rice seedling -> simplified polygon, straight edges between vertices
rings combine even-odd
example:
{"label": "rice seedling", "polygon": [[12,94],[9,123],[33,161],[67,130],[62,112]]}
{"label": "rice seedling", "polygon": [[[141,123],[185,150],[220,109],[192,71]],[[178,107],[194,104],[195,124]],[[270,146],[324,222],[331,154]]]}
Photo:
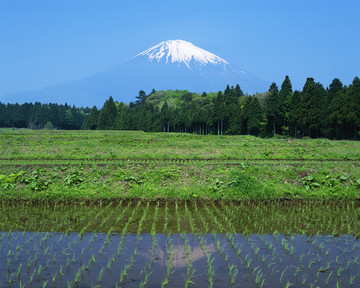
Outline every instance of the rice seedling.
{"label": "rice seedling", "polygon": [[131,269],[132,269],[133,265],[133,255],[130,260],[129,259],[128,264],[125,265],[120,275],[120,285],[121,285],[126,281],[127,271]]}
{"label": "rice seedling", "polygon": [[74,283],[77,284],[79,283],[80,278],[82,271],[82,270],[80,267],[77,272],[76,271],[75,276]]}
{"label": "rice seedling", "polygon": [[152,238],[155,238],[156,232],[156,224],[158,217],[159,206],[159,202],[157,202],[157,205],[156,203],[154,214],[152,223],[151,228],[151,234]]}
{"label": "rice seedling", "polygon": [[175,205],[175,211],[177,222],[176,221],[177,225],[177,233],[180,234],[181,232],[180,216],[178,210],[178,203],[176,200]]}
{"label": "rice seedling", "polygon": [[25,282],[23,285],[21,280],[20,278],[19,283],[19,288],[24,288],[25,286]]}
{"label": "rice seedling", "polygon": [[53,286],[55,286],[56,280],[56,278],[58,274],[56,273],[52,275],[52,278]]}
{"label": "rice seedling", "polygon": [[189,210],[187,206],[187,204],[185,201],[184,208],[185,206],[185,211],[187,218],[188,218],[192,234],[193,233],[195,233],[195,228],[194,221],[192,215]]}
{"label": "rice seedling", "polygon": [[59,272],[60,277],[64,275],[63,272],[63,267],[64,266],[60,265]]}
{"label": "rice seedling", "polygon": [[191,262],[188,262],[187,270],[186,274],[186,278],[185,287],[189,287],[190,284],[196,284],[190,279],[192,279],[195,272],[192,267],[192,266]]}
{"label": "rice seedling", "polygon": [[233,264],[229,266],[228,265],[229,270],[229,274],[230,282],[233,288],[234,287],[235,287],[236,282],[236,278],[238,274],[239,270],[236,268],[234,264]]}
{"label": "rice seedling", "polygon": [[120,284],[121,286],[123,282],[126,281],[127,272],[128,266],[125,266],[121,272],[120,277],[120,281],[119,279]]}
{"label": "rice seedling", "polygon": [[351,288],[354,284],[354,282],[356,278],[359,274],[359,273],[355,274],[351,274],[350,277],[349,284]]}
{"label": "rice seedling", "polygon": [[30,269],[31,263],[32,265],[32,260],[30,256],[27,260],[27,269]]}
{"label": "rice seedling", "polygon": [[310,271],[312,264],[316,263],[316,261],[312,259],[310,259],[308,264],[308,268]]}
{"label": "rice seedling", "polygon": [[214,258],[209,258],[212,256],[209,254],[208,253],[206,258],[207,262],[207,270],[208,280],[209,286],[207,287],[213,287],[214,281],[213,277],[214,277],[215,272],[214,268],[212,264],[214,260]]}
{"label": "rice seedling", "polygon": [[146,216],[148,212],[149,208],[149,204],[151,203],[147,202],[146,208],[144,210],[141,218],[138,225],[137,234],[137,244],[140,239],[140,235],[143,223],[146,218]]}
{"label": "rice seedling", "polygon": [[173,257],[172,249],[172,245],[169,233],[167,236],[168,254],[168,262],[166,266],[166,276],[161,285],[162,288],[167,286],[169,283],[170,274],[172,273]]}
{"label": "rice seedling", "polygon": [[163,230],[163,234],[166,234],[166,232],[168,228],[169,217],[169,213],[168,202],[165,202],[164,217],[164,223]]}
{"label": "rice seedling", "polygon": [[21,273],[21,271],[22,263],[20,263],[18,267],[17,274],[16,273],[17,277],[20,277]]}
{"label": "rice seedling", "polygon": [[[235,234],[236,233],[236,229],[232,221],[227,215],[227,213],[223,213],[223,211],[219,211],[221,210],[213,203],[212,204],[212,208],[219,216],[223,218],[223,222],[226,223],[227,227],[226,231],[229,231]],[[227,207],[228,206],[224,206],[226,207],[225,212],[228,210]],[[232,213],[229,213],[234,216],[236,216]]]}
{"label": "rice seedling", "polygon": [[140,202],[138,202],[138,203],[134,209],[133,209],[131,214],[124,226],[122,232],[123,235],[126,235],[128,227],[133,219],[136,212],[140,205]]}
{"label": "rice seedling", "polygon": [[209,231],[209,227],[208,223],[205,218],[203,214],[199,211],[197,206],[197,202],[195,200],[194,204],[196,216],[200,218],[201,224],[203,226],[205,234],[208,234]]}
{"label": "rice seedling", "polygon": [[337,272],[337,276],[339,279],[342,272],[343,271],[346,269],[342,267],[338,267]]}
{"label": "rice seedling", "polygon": [[259,287],[257,286],[263,287],[265,281],[264,276],[264,275],[259,267],[255,267],[252,273],[252,274],[255,278],[255,283],[257,287]]}
{"label": "rice seedling", "polygon": [[223,225],[219,220],[211,209],[205,204],[204,205],[205,210],[209,216],[209,220],[210,219],[214,222],[216,226],[219,230],[219,233],[222,234],[224,233],[224,229]]}
{"label": "rice seedling", "polygon": [[40,264],[38,268],[37,273],[37,274],[39,278],[42,270],[42,264]]}
{"label": "rice seedling", "polygon": [[35,275],[37,269],[34,269],[32,273],[31,275],[30,273],[29,282],[27,283],[32,284],[33,279]]}

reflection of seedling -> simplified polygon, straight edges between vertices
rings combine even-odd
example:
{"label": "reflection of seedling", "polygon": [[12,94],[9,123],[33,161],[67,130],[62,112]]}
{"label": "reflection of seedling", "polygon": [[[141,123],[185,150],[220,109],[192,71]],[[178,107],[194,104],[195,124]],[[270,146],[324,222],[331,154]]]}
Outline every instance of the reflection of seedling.
{"label": "reflection of seedling", "polygon": [[9,284],[13,283],[13,279],[16,275],[16,272],[12,273],[7,275],[8,279],[7,277],[7,283]]}
{"label": "reflection of seedling", "polygon": [[331,271],[328,275],[325,281],[325,284],[328,285],[328,283],[332,275],[333,271]]}
{"label": "reflection of seedling", "polygon": [[302,278],[302,285],[305,285],[306,281],[308,277],[308,275],[303,275]]}

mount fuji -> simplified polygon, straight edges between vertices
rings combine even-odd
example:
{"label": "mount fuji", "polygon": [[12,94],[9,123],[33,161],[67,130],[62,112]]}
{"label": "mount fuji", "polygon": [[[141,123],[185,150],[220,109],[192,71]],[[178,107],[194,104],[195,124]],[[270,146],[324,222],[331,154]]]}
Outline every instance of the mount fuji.
{"label": "mount fuji", "polygon": [[91,106],[95,105],[100,109],[107,98],[112,95],[115,100],[127,103],[134,101],[140,89],[149,92],[153,89],[157,90],[178,89],[185,89],[191,92],[214,92],[225,89],[226,85],[234,85],[239,84],[243,92],[252,93],[267,91],[269,86],[268,82],[234,66],[216,55],[198,47],[189,42],[181,40],[168,40],[160,43],[140,53],[121,64],[79,80],[57,85],[50,86],[40,90],[32,91],[26,91],[3,96],[0,96],[0,102],[9,103],[39,102],[44,103],[65,103],[78,106]]}

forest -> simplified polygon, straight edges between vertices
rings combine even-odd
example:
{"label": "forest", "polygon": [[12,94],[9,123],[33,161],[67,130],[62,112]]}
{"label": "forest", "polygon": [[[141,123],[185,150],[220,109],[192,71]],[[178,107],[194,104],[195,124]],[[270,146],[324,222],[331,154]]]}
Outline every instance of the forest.
{"label": "forest", "polygon": [[78,108],[74,106],[54,104],[29,103],[21,104],[5,104],[0,102],[0,127],[29,128],[33,129],[96,130],[141,130],[148,132],[171,132],[224,135],[251,135],[265,137],[278,137],[346,139],[358,140],[360,136],[360,80],[357,76],[349,86],[345,85],[336,77],[327,88],[312,78],[307,78],[302,91],[293,91],[290,78],[286,76],[280,88],[273,82],[267,92],[253,95],[244,94],[239,85],[226,87],[224,91],[198,94],[183,90],[151,91],[150,93],[140,90],[136,100],[128,104],[116,101],[110,96],[101,109],[96,108]]}

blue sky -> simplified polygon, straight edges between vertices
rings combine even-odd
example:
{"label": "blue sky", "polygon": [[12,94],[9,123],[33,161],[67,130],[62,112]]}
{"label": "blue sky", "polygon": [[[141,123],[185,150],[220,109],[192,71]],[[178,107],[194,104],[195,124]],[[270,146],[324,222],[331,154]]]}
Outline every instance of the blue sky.
{"label": "blue sky", "polygon": [[360,0],[333,1],[329,0],[277,1],[243,0],[231,1],[187,1],[73,1],[40,1],[0,0],[0,95],[26,90],[39,89],[53,84],[57,84],[79,79],[120,63],[163,40],[178,39],[186,40],[223,58],[234,65],[271,82],[276,82],[280,87],[285,75],[289,75],[295,89],[302,89],[307,77],[313,77],[327,87],[336,76],[346,85],[350,84],[355,76],[360,76]]}

